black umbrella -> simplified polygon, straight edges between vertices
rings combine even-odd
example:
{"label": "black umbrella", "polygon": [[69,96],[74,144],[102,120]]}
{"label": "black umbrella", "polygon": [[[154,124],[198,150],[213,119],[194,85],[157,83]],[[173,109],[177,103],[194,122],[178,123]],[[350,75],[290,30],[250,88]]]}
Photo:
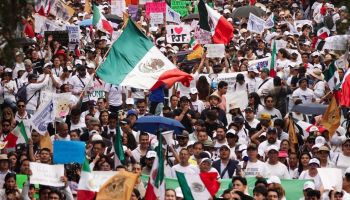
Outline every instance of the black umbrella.
{"label": "black umbrella", "polygon": [[103,15],[105,16],[107,20],[111,21],[111,22],[119,24],[119,23],[123,22],[123,19],[120,17],[116,15],[110,14],[105,14],[107,15]]}
{"label": "black umbrella", "polygon": [[317,115],[324,114],[328,106],[327,105],[312,103],[307,103],[303,104],[299,104],[295,106],[290,110],[294,112],[299,112],[305,114],[312,114]]}
{"label": "black umbrella", "polygon": [[261,8],[254,6],[242,6],[244,7],[240,7],[236,9],[235,9],[231,15],[232,18],[243,17],[244,17],[248,18],[250,13],[252,13],[257,16],[259,17],[266,13]]}
{"label": "black umbrella", "polygon": [[197,13],[192,13],[190,14],[189,14],[182,18],[183,21],[188,20],[200,19],[199,18],[199,14]]}

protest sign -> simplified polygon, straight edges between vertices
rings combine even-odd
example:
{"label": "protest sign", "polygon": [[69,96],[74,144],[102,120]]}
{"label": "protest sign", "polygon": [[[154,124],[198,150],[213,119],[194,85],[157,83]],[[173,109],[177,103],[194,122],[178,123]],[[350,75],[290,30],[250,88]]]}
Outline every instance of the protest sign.
{"label": "protest sign", "polygon": [[41,104],[38,109],[32,117],[31,120],[32,127],[40,134],[43,135],[45,134],[47,130],[48,124],[54,120],[54,105],[52,97],[51,100],[45,103],[46,104]]}
{"label": "protest sign", "polygon": [[30,162],[30,170],[32,171],[32,175],[30,177],[30,183],[33,184],[39,184],[56,187],[63,187],[65,183],[60,180],[60,178],[65,175],[64,174],[64,165],[53,165],[38,163],[34,162]]}
{"label": "protest sign", "polygon": [[28,179],[28,175],[22,174],[16,174],[16,183],[19,189],[22,189],[24,184]]}
{"label": "protest sign", "polygon": [[45,30],[44,35],[46,42],[49,35],[52,35],[53,39],[53,41],[57,41],[58,42],[63,46],[67,46],[69,42],[69,38],[68,31],[46,31]]}
{"label": "protest sign", "polygon": [[262,68],[270,66],[271,58],[272,57],[265,57],[267,58],[263,58],[261,59],[248,61],[249,68],[250,67],[255,66],[259,71]]}
{"label": "protest sign", "polygon": [[150,13],[165,13],[166,11],[166,2],[147,2],[145,6],[146,6],[146,15],[148,19],[150,17]]}
{"label": "protest sign", "polygon": [[90,91],[89,98],[91,100],[95,100],[93,101],[97,102],[98,98],[105,98],[105,94],[104,87],[105,85],[100,83],[99,81],[95,81],[91,84],[92,88],[91,86],[89,90]]}
{"label": "protest sign", "polygon": [[111,14],[113,14],[119,16],[119,17],[123,17],[123,11],[124,13],[126,9],[125,0],[112,0],[111,3]]}
{"label": "protest sign", "polygon": [[180,14],[175,11],[170,7],[167,4],[166,9],[166,21],[168,22],[172,22],[178,24],[180,24],[181,23]]}
{"label": "protest sign", "polygon": [[199,28],[199,26],[195,26],[197,27],[194,30],[194,34],[193,36],[196,41],[200,44],[210,44],[212,41],[212,37],[211,32],[204,30]]}
{"label": "protest sign", "polygon": [[171,3],[171,8],[175,11],[181,15],[181,17],[186,16],[188,14],[188,10],[187,6],[190,5],[191,5],[191,1],[183,0],[172,0]]}
{"label": "protest sign", "polygon": [[57,0],[56,3],[54,3],[52,8],[50,8],[50,14],[51,14],[65,21],[67,21],[74,15],[75,11],[74,9],[67,5],[62,1],[61,0]]}
{"label": "protest sign", "polygon": [[132,19],[136,21],[138,18],[138,5],[129,5],[128,8],[129,15],[130,15]]}
{"label": "protest sign", "polygon": [[166,39],[168,43],[189,43],[191,38],[190,35],[191,28],[190,25],[169,25],[165,28],[167,29]]}
{"label": "protest sign", "polygon": [[55,97],[55,102],[54,100],[55,105],[54,108],[55,118],[62,118],[66,117],[69,113],[70,109],[70,104],[71,104],[70,100],[71,96],[71,93],[59,93],[54,95]]}
{"label": "protest sign", "polygon": [[156,25],[161,24],[165,23],[164,22],[164,14],[162,13],[150,13],[150,24]]}
{"label": "protest sign", "polygon": [[322,183],[323,186],[325,190],[333,190],[334,188],[338,191],[341,191],[342,189],[342,170],[338,168],[317,168],[318,174],[320,176]]}
{"label": "protest sign", "polygon": [[272,13],[265,22],[264,24],[264,28],[267,29],[274,27],[274,14]]}
{"label": "protest sign", "polygon": [[81,164],[84,162],[85,158],[85,143],[80,141],[58,141],[58,140],[53,142],[53,153],[54,151],[53,158],[53,162],[56,164],[62,164],[77,163]]}
{"label": "protest sign", "polygon": [[252,13],[250,13],[248,22],[247,26],[247,30],[260,34],[264,31],[264,27],[265,21]]}
{"label": "protest sign", "polygon": [[223,44],[206,44],[205,46],[207,49],[207,53],[206,57],[209,58],[221,58],[225,56],[225,45]]}
{"label": "protest sign", "polygon": [[66,26],[67,32],[68,30],[69,43],[79,43],[80,35],[80,30],[79,26],[74,26],[68,25],[70,26]]}
{"label": "protest sign", "polygon": [[[303,186],[305,182],[310,180],[287,179],[281,179],[281,184],[284,189],[286,192],[285,196],[287,200],[294,200],[299,199],[304,196],[303,195]],[[218,197],[222,196],[223,191],[231,187],[232,187],[232,179],[219,179],[220,184],[220,188],[218,192],[217,192],[215,196]],[[165,183],[166,189],[175,189],[179,187],[180,187],[177,179],[167,178],[165,178]],[[254,177],[246,177],[247,180],[248,192],[251,195],[253,195],[253,189],[255,186],[256,178]],[[146,186],[147,184],[150,176],[144,175],[141,176],[141,180]]]}
{"label": "protest sign", "polygon": [[277,51],[282,48],[284,48],[284,50],[287,46],[288,42],[284,40],[275,40],[276,44],[276,49]]}

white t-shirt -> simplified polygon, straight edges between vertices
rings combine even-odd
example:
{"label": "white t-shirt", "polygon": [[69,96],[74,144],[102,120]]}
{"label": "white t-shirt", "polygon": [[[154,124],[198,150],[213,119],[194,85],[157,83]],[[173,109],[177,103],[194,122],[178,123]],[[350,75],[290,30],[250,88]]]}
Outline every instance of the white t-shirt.
{"label": "white t-shirt", "polygon": [[205,109],[205,105],[204,105],[203,101],[202,101],[198,99],[196,100],[197,101],[191,102],[194,109],[194,110],[199,112],[200,113]]}
{"label": "white t-shirt", "polygon": [[268,141],[267,140],[263,141],[263,142],[259,144],[258,148],[259,150],[264,152],[265,154],[265,152],[269,146],[274,145],[278,147],[280,147],[280,145],[281,141],[279,140],[275,140],[277,141],[273,144],[268,143]]}
{"label": "white t-shirt", "polygon": [[267,177],[276,176],[280,178],[281,179],[289,179],[291,178],[287,168],[285,165],[280,162],[276,163],[278,164],[272,165],[266,162],[267,170]]}
{"label": "white t-shirt", "polygon": [[343,155],[343,153],[338,154],[340,155],[334,157],[333,163],[335,164],[336,168],[341,168],[344,175],[346,170],[349,166],[350,168],[350,157]]}
{"label": "white t-shirt", "polygon": [[[245,177],[254,177],[258,176],[267,177],[267,167],[266,163],[263,162],[259,160],[256,162],[254,162],[248,161],[246,167],[244,171],[245,175]],[[239,164],[242,166],[243,166],[243,161]]]}
{"label": "white t-shirt", "polygon": [[303,90],[300,88],[299,88],[295,90],[292,95],[293,99],[301,99],[303,103],[312,103],[312,99],[315,98],[315,94],[314,93],[311,89],[307,88],[304,90]]}
{"label": "white t-shirt", "polygon": [[123,92],[125,95],[125,88],[121,86],[113,85],[109,84],[111,83],[106,83],[105,86],[105,92],[108,92],[109,94],[108,98],[109,100],[109,104],[113,106],[118,106],[122,105],[122,96]]}
{"label": "white t-shirt", "polygon": [[306,170],[304,171],[300,174],[299,179],[310,179],[314,181],[315,185],[315,189],[318,190],[321,188],[322,184],[321,178],[320,177],[318,173],[315,177],[311,177],[309,174],[308,170]]}

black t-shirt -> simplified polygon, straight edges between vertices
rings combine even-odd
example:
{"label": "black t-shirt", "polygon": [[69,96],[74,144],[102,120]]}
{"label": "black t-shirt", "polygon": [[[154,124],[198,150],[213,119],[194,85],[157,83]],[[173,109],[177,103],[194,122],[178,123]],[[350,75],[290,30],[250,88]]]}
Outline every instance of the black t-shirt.
{"label": "black t-shirt", "polygon": [[[190,114],[192,119],[196,116],[195,115],[195,112],[192,110],[188,110],[186,114],[184,116],[182,120],[180,121],[185,128],[190,134],[191,132],[192,134],[193,130],[191,122],[191,119],[189,118],[188,118],[187,114]],[[176,109],[173,112],[175,117],[176,116],[180,116],[181,112],[182,114],[182,109]]]}

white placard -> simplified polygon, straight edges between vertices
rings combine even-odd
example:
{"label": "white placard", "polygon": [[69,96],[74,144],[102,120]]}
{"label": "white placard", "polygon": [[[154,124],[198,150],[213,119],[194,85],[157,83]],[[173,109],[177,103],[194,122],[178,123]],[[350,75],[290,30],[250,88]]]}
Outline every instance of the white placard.
{"label": "white placard", "polygon": [[91,174],[91,180],[89,180],[89,183],[88,183],[91,188],[92,191],[98,192],[101,186],[112,177],[118,173],[119,172],[113,171],[92,171]]}
{"label": "white placard", "polygon": [[334,188],[334,186],[337,191],[341,191],[342,189],[342,170],[337,168],[318,168],[318,175],[320,176],[323,186],[325,190],[333,190]]}
{"label": "white placard", "polygon": [[221,58],[225,56],[225,45],[223,44],[206,44],[205,47],[207,47],[207,56],[205,57],[212,58]]}
{"label": "white placard", "polygon": [[48,102],[41,104],[38,109],[35,113],[31,118],[31,122],[33,129],[35,129],[39,134],[43,135],[47,132],[47,128],[48,124],[52,122],[54,119],[54,100],[51,98]]}
{"label": "white placard", "polygon": [[56,187],[63,187],[65,183],[60,180],[60,178],[65,175],[64,174],[64,165],[53,165],[38,163],[34,162],[30,162],[30,170],[32,171],[32,175],[30,177],[30,183],[33,184],[39,184]]}
{"label": "white placard", "polygon": [[190,33],[191,29],[190,25],[169,25],[165,28],[167,29],[166,39],[168,43],[189,43],[191,38]]}
{"label": "white placard", "polygon": [[247,30],[260,34],[264,31],[264,29],[265,21],[257,16],[251,13],[250,12],[249,19],[247,25]]}
{"label": "white placard", "polygon": [[282,48],[284,48],[284,50],[287,46],[288,42],[283,40],[275,40],[276,44],[276,49],[277,51]]}
{"label": "white placard", "polygon": [[274,21],[273,17],[274,19],[274,14],[272,13],[265,22],[264,24],[264,28],[267,29],[274,27]]}
{"label": "white placard", "polygon": [[150,24],[158,25],[159,24],[163,24],[164,22],[164,14],[162,13],[150,13]]}
{"label": "white placard", "polygon": [[80,37],[80,31],[79,26],[75,26],[67,25],[66,28],[68,32],[69,39],[69,43],[79,43]]}
{"label": "white placard", "polygon": [[180,24],[181,23],[180,14],[175,11],[169,6],[167,4],[166,11],[166,21],[168,22],[172,22],[178,24]]}

